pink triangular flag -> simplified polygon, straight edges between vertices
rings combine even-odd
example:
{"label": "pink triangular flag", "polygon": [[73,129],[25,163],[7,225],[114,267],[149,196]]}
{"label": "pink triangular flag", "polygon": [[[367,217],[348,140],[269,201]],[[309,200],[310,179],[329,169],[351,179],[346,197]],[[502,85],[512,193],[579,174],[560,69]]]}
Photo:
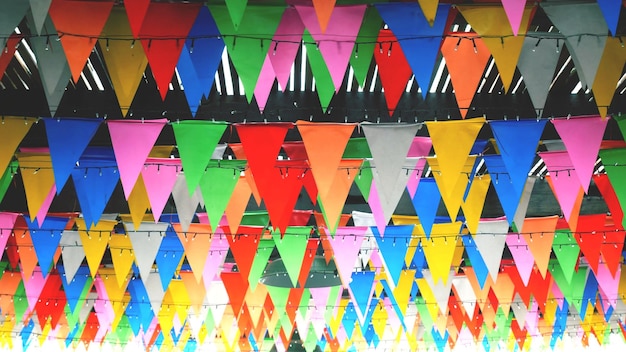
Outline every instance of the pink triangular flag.
{"label": "pink triangular flag", "polygon": [[385,220],[385,216],[375,182],[373,181],[370,189],[370,193],[367,202],[370,207],[374,219],[377,227],[381,236],[384,236],[385,229],[388,223]]}
{"label": "pink triangular flag", "polygon": [[47,280],[50,276],[46,276],[44,279],[43,273],[39,270],[34,270],[29,278],[25,279],[23,276],[23,283],[27,298],[29,309],[31,312],[34,308],[44,287]]}
{"label": "pink triangular flag", "polygon": [[5,212],[0,212],[0,253],[3,253],[6,246],[8,240],[11,235],[17,218],[19,214],[15,213]]}
{"label": "pink triangular flag", "polygon": [[271,92],[276,77],[268,54],[266,57],[257,81],[254,91],[254,95],[260,112],[263,113],[269,96]]}
{"label": "pink triangular flag", "polygon": [[221,228],[219,228],[214,234],[202,274],[205,286],[208,290],[210,284],[211,284],[217,275],[219,278],[219,272],[223,265],[224,261],[229,249],[229,244]]}
{"label": "pink triangular flag", "polygon": [[501,0],[503,6],[508,19],[512,29],[514,35],[517,36],[519,31],[526,3],[526,0]]}
{"label": "pink triangular flag", "polygon": [[525,286],[527,286],[534,266],[534,258],[524,238],[518,234],[513,233],[507,235],[506,242],[511,253],[520,276]]}
{"label": "pink triangular flag", "polygon": [[325,33],[321,27],[314,7],[308,6],[295,5],[296,9],[299,13],[300,17],[306,28],[316,42],[327,66],[335,87],[335,91],[339,90],[343,82],[343,80],[363,18],[367,5],[341,6],[335,7],[331,15]]}
{"label": "pink triangular flag", "polygon": [[159,158],[148,158],[141,172],[153,215],[154,221],[158,222],[164,208],[168,201],[173,188],[176,182],[178,174],[181,169],[181,163],[180,159]]}
{"label": "pink triangular flag", "polygon": [[551,120],[565,146],[572,164],[576,171],[576,174],[585,192],[588,193],[588,190],[600,147],[604,134],[608,120],[608,118],[603,118],[598,115],[563,119],[557,119]]}
{"label": "pink triangular flag", "polygon": [[300,47],[304,26],[295,8],[291,7],[287,7],[283,13],[281,20],[274,34],[274,38],[268,56],[272,64],[276,78],[279,84],[279,88],[285,91],[294,61]]}
{"label": "pink triangular flag", "polygon": [[412,199],[414,197],[426,163],[426,159],[422,158],[430,155],[430,151],[432,147],[432,141],[429,137],[425,137],[419,136],[414,138],[409,150],[407,157],[416,157],[420,158],[417,163],[407,183],[407,189]]}
{"label": "pink triangular flag", "polygon": [[606,264],[600,263],[596,274],[596,278],[599,286],[600,292],[608,302],[610,306],[616,307],[618,294],[621,275],[621,268],[618,267],[617,275],[613,275],[610,270]]}
{"label": "pink triangular flag", "polygon": [[333,250],[335,263],[337,267],[344,288],[348,288],[351,278],[352,272],[355,271],[355,266],[365,233],[368,229],[368,227],[362,226],[352,226],[348,227],[337,227],[334,238],[328,235],[328,240]]}
{"label": "pink triangular flag", "polygon": [[143,166],[163,127],[167,123],[167,119],[159,119],[155,120],[122,120],[108,121],[107,123],[116,159],[121,181],[126,199],[128,199]]}
{"label": "pink triangular flag", "polygon": [[45,219],[47,214],[55,195],[56,195],[56,185],[53,184],[52,189],[51,187],[50,191],[44,200],[36,216],[37,222],[39,227],[41,228]]}
{"label": "pink triangular flag", "polygon": [[545,152],[539,153],[545,164],[549,173],[550,180],[552,183],[556,197],[561,207],[565,219],[569,222],[571,216],[578,197],[579,192],[581,188],[579,178],[567,151],[556,151],[554,152]]}

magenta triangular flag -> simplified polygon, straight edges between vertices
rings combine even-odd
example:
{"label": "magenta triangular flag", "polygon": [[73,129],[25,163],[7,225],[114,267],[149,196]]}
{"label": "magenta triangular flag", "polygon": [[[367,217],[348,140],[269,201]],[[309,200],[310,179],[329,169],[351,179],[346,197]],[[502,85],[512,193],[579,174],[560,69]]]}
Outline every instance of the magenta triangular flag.
{"label": "magenta triangular flag", "polygon": [[565,146],[572,164],[575,170],[581,185],[587,194],[588,190],[600,147],[609,118],[603,118],[598,115],[594,116],[584,116],[573,118],[551,120]]}
{"label": "magenta triangular flag", "polygon": [[176,181],[181,168],[181,159],[157,158],[148,158],[141,172],[153,215],[154,221],[158,222],[164,208],[169,198]]}
{"label": "magenta triangular flag", "polygon": [[332,13],[325,32],[321,29],[317,15],[314,7],[310,6],[296,5],[296,9],[299,13],[300,17],[306,28],[316,42],[323,57],[333,81],[336,92],[341,87],[346,71],[365,12],[366,5],[342,6],[336,6]]}
{"label": "magenta triangular flag", "polygon": [[285,91],[293,63],[300,48],[304,26],[295,8],[289,7],[284,11],[280,22],[274,34],[272,45],[268,54],[277,80],[279,84],[279,88]]}
{"label": "magenta triangular flag", "polygon": [[365,226],[351,226],[347,227],[337,227],[334,237],[328,235],[328,240],[333,250],[335,263],[337,267],[344,288],[348,289],[352,273],[355,269],[355,266],[364,236],[369,227]]}
{"label": "magenta triangular flag", "polygon": [[555,195],[561,207],[564,217],[568,222],[581,188],[579,178],[567,151],[555,151],[553,152],[543,152],[539,154],[546,166],[549,173],[550,180],[553,186]]}
{"label": "magenta triangular flag", "polygon": [[276,78],[273,67],[270,60],[269,56],[266,56],[265,60],[258,78],[256,86],[255,85],[254,95],[260,112],[263,113],[269,96],[273,87],[275,78]]}
{"label": "magenta triangular flag", "polygon": [[519,274],[525,286],[527,286],[534,266],[534,257],[522,235],[512,233],[512,234],[507,235],[506,242],[508,248],[513,258]]}
{"label": "magenta triangular flag", "polygon": [[138,177],[162,129],[167,122],[166,118],[155,120],[124,120],[108,121],[107,123],[116,160],[125,196],[128,199]]}
{"label": "magenta triangular flag", "polygon": [[13,230],[12,230],[15,224],[17,218],[19,214],[18,213],[2,212],[0,214],[0,253],[3,253],[6,246],[8,240]]}
{"label": "magenta triangular flag", "polygon": [[517,36],[521,23],[524,11],[526,0],[501,0],[504,9],[512,29],[514,35]]}

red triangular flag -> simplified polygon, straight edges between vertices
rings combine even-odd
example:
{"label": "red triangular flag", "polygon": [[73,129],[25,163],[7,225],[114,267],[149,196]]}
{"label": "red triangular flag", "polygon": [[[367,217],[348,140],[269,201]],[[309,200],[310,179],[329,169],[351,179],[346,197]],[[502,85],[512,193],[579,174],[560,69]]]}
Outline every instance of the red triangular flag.
{"label": "red triangular flag", "polygon": [[397,40],[391,31],[383,29],[379,32],[379,36],[377,40],[380,43],[379,48],[374,50],[374,57],[379,69],[379,74],[384,92],[385,99],[387,104],[389,116],[392,116],[399,101],[406,88],[407,84],[413,73],[411,68]]}

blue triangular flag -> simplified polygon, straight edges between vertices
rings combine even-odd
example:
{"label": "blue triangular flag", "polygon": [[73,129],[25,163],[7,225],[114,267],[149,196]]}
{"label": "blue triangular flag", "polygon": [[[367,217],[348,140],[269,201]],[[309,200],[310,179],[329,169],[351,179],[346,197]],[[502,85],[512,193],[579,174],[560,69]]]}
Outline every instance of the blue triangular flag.
{"label": "blue triangular flag", "polygon": [[64,266],[58,265],[57,268],[62,279],[62,283],[70,311],[73,314],[80,300],[82,293],[87,285],[91,285],[93,281],[88,266],[83,266],[79,267],[71,281],[68,282],[65,275],[65,270]]}
{"label": "blue triangular flag", "polygon": [[159,269],[158,271],[162,284],[163,290],[167,290],[169,284],[175,273],[184,252],[184,248],[181,243],[176,233],[170,225],[165,234],[155,260]]}
{"label": "blue triangular flag", "polygon": [[380,3],[375,5],[381,17],[391,30],[398,41],[414,74],[423,96],[425,97],[429,90],[433,69],[439,53],[443,34],[446,26],[450,4],[439,4],[434,22],[431,26],[417,2],[408,2],[402,3],[394,2],[392,3]]}
{"label": "blue triangular flag", "polygon": [[76,166],[81,156],[102,122],[102,119],[96,118],[72,118],[56,119],[48,118],[44,119],[56,186],[57,194],[60,194],[64,186],[72,171]]}
{"label": "blue triangular flag", "polygon": [[580,315],[581,320],[585,320],[587,308],[590,304],[593,308],[596,304],[596,295],[597,297],[599,287],[597,279],[594,273],[590,272],[587,276],[587,280],[583,294],[582,300],[581,304]]}
{"label": "blue triangular flag", "polygon": [[509,224],[513,222],[522,194],[516,187],[514,187],[511,179],[500,155],[485,155],[483,158],[490,175],[492,183]]}
{"label": "blue triangular flag", "polygon": [[44,220],[40,228],[37,221],[31,222],[29,217],[24,217],[31,235],[33,244],[43,276],[46,277],[52,267],[54,255],[58,248],[62,233],[66,226],[69,218],[47,216]]}
{"label": "blue triangular flag", "polygon": [[440,192],[434,178],[425,178],[421,179],[416,191],[415,195],[412,200],[415,211],[419,218],[419,219],[427,238],[430,238],[430,234],[434,223],[441,198]]}
{"label": "blue triangular flag", "polygon": [[538,144],[545,126],[546,120],[509,120],[491,121],[489,122],[501,156],[510,178],[512,182],[513,186],[520,195],[523,191],[529,171],[535,159]]}
{"label": "blue triangular flag", "polygon": [[353,298],[356,303],[358,308],[364,317],[368,307],[370,301],[372,297],[372,292],[375,276],[375,272],[371,271],[363,271],[361,272],[353,272],[351,276],[351,281],[349,285]]}
{"label": "blue triangular flag", "polygon": [[373,226],[371,230],[376,239],[379,250],[386,266],[388,278],[392,280],[395,286],[399,279],[402,270],[405,265],[405,258],[413,231],[414,225],[397,225],[393,226],[387,226],[385,230],[384,237],[380,234],[377,227]]}
{"label": "blue triangular flag", "polygon": [[470,261],[478,282],[481,288],[483,288],[487,277],[489,273],[488,269],[483,259],[483,255],[479,252],[476,246],[476,243],[472,240],[472,236],[466,235],[467,236],[462,236],[462,238],[466,252]]}
{"label": "blue triangular flag", "polygon": [[353,302],[349,302],[346,307],[345,313],[342,318],[342,325],[346,333],[348,339],[351,339],[358,317],[355,310]]}
{"label": "blue triangular flag", "polygon": [[597,2],[603,15],[607,25],[611,33],[615,36],[617,29],[620,16],[620,12],[622,7],[622,0],[598,0]]}

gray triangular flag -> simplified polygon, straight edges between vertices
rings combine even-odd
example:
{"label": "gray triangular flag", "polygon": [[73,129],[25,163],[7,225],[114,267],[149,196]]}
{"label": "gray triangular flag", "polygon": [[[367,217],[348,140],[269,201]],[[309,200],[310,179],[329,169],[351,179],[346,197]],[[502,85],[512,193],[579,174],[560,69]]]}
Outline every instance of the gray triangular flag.
{"label": "gray triangular flag", "polygon": [[[35,27],[37,34],[41,34],[42,29],[47,16],[50,5],[53,0],[30,0],[30,5],[33,22],[33,26]],[[17,2],[23,2],[22,0]]]}
{"label": "gray triangular flag", "polygon": [[62,258],[67,282],[71,282],[82,263],[85,257],[85,253],[78,231],[64,230],[59,243],[62,250]]}
{"label": "gray triangular flag", "polygon": [[[378,191],[379,198],[385,219],[385,224],[387,224],[391,218],[406,188],[409,178],[410,178],[419,158],[405,158],[402,168],[395,181],[387,186],[387,192],[385,193]],[[376,172],[373,172],[373,178],[377,188],[385,181],[380,180],[380,174]],[[374,160],[370,160],[370,164],[375,170],[377,164]]]}
{"label": "gray triangular flag", "polygon": [[[83,325],[86,321],[96,301],[99,297],[97,292],[89,292],[87,296],[83,305],[81,305],[81,309],[79,315],[79,319],[80,325]],[[35,325],[38,326],[38,324]]]}
{"label": "gray triangular flag", "polygon": [[[36,57],[39,71],[51,115],[54,116],[69,81],[71,77],[71,73],[60,41],[56,40],[56,36],[43,36],[41,37],[30,37],[31,47]],[[56,33],[56,30],[48,16],[44,25],[44,31],[48,33]]]}
{"label": "gray triangular flag", "polygon": [[190,198],[184,174],[184,172],[179,172],[176,182],[172,190],[172,195],[177,211],[182,230],[187,231],[194,217],[201,198],[200,189],[198,188],[194,194]]}
{"label": "gray triangular flag", "polygon": [[469,315],[473,315],[476,306],[477,298],[473,288],[467,276],[457,276],[452,278],[453,285],[458,296],[458,300],[461,301],[466,313]]}
{"label": "gray triangular flag", "polygon": [[131,242],[135,256],[135,261],[139,270],[144,286],[146,283],[150,273],[161,244],[163,236],[169,225],[168,223],[158,223],[142,222],[137,230],[134,229],[134,224],[131,222],[125,222],[124,225]]}
{"label": "gray triangular flag", "polygon": [[147,279],[144,284],[150,300],[151,307],[155,315],[159,313],[164,296],[165,292],[163,289],[160,277],[157,273],[152,273],[147,275]]}
{"label": "gray triangular flag", "polygon": [[523,47],[519,57],[517,65],[524,80],[525,85],[532,102],[535,109],[542,111],[545,105],[546,100],[557,65],[564,40],[548,39],[538,39],[527,36],[524,41]]}
{"label": "gray triangular flag", "polygon": [[227,147],[227,144],[218,144],[214,150],[212,155],[211,158],[212,159],[219,160],[223,159],[223,156]]}
{"label": "gray triangular flag", "polygon": [[526,316],[528,312],[528,309],[525,304],[522,300],[518,293],[516,293],[514,297],[514,299],[511,305],[511,310],[513,310],[514,315],[520,327],[520,328],[524,328]]}
{"label": "gray triangular flag", "polygon": [[[401,176],[407,174],[405,166],[409,149],[417,132],[424,124],[361,124],[369,147],[372,154],[372,161],[376,166],[373,172],[374,181],[384,210],[386,204],[393,203],[394,193],[397,193],[397,185]],[[406,186],[407,177],[402,187]],[[417,159],[411,168],[415,166]]]}
{"label": "gray triangular flag", "polygon": [[0,0],[0,22],[0,50],[4,50],[5,45],[8,38],[11,35],[27,13],[29,7],[29,3],[25,1],[5,0]]}
{"label": "gray triangular flag", "polygon": [[504,251],[505,244],[509,227],[508,220],[504,219],[505,220],[499,220],[479,221],[479,222],[476,234],[472,236],[478,250],[481,254],[486,265],[490,275],[494,282],[497,280],[503,251]]}
{"label": "gray triangular flag", "polygon": [[[448,301],[450,298],[450,294],[453,281],[452,279],[446,280],[448,281],[444,285],[443,280],[437,280],[437,283],[435,284],[430,270],[423,270],[423,276],[426,281],[431,289],[436,300],[441,313],[445,314],[448,308]],[[454,278],[456,274],[452,269],[449,274],[449,278]]]}
{"label": "gray triangular flag", "polygon": [[514,223],[516,227],[518,232],[523,232],[523,223],[526,216],[532,191],[534,187],[535,182],[537,178],[535,177],[528,177],[525,184],[524,188],[518,207],[514,216]]}
{"label": "gray triangular flag", "polygon": [[557,4],[542,4],[542,7],[549,18],[555,26],[566,38],[567,46],[574,62],[580,79],[584,87],[589,87],[593,84],[598,67],[603,54],[609,29],[597,2],[591,3]]}

